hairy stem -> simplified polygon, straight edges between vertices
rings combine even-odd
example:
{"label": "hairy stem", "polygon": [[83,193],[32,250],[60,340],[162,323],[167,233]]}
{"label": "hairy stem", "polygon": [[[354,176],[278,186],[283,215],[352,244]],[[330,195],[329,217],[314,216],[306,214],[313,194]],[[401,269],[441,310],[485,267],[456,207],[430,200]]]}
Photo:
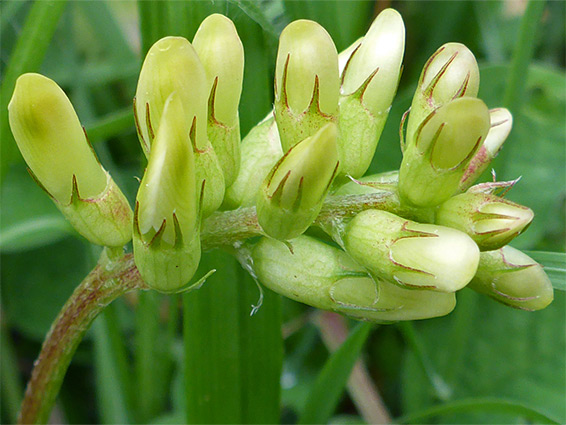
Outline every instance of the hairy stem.
{"label": "hairy stem", "polygon": [[99,263],[75,290],[60,312],[47,335],[27,386],[18,421],[20,424],[46,423],[72,357],[83,336],[95,318],[107,305],[120,296],[135,289],[147,289],[135,266],[133,256],[128,254],[115,262],[110,262],[104,253]]}

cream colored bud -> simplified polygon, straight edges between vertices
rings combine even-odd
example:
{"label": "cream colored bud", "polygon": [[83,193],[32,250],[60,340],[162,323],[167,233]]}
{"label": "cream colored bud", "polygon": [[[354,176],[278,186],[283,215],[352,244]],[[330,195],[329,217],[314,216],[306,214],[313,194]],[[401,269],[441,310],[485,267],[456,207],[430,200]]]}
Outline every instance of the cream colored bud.
{"label": "cream colored bud", "polygon": [[173,93],[165,103],[161,123],[153,144],[147,167],[138,192],[134,228],[134,255],[136,263],[142,277],[154,289],[166,292],[174,292],[184,287],[194,275],[200,261],[199,212],[199,204],[200,194],[195,175],[195,165],[191,143],[186,128],[187,116],[179,96]]}
{"label": "cream colored bud", "polygon": [[308,20],[297,20],[288,25],[281,33],[277,57],[275,80],[276,86],[276,98],[281,98],[284,91],[286,94],[288,107],[296,114],[304,113],[311,103],[315,86],[315,78],[318,79],[319,88],[319,104],[321,112],[325,114],[335,114],[338,105],[339,85],[338,56],[335,45],[327,31],[316,22]]}
{"label": "cream colored bud", "polygon": [[61,88],[52,80],[39,74],[29,73],[21,76],[17,79],[13,95],[8,107],[10,126],[19,149],[26,162],[36,178],[51,196],[64,205],[71,201],[73,178],[75,178],[81,198],[95,198],[102,194],[107,186],[108,176],[89,145],[78,117],[70,101]]}
{"label": "cream colored bud", "polygon": [[210,94],[213,87],[215,88],[215,96],[213,100],[214,118],[226,126],[234,126],[238,117],[238,109],[242,87],[244,67],[244,53],[243,46],[233,22],[228,18],[219,14],[214,14],[207,17],[201,24],[193,40],[193,45],[205,69],[208,81],[208,93]]}
{"label": "cream colored bud", "polygon": [[315,134],[296,145],[278,162],[266,178],[258,195],[257,204],[258,221],[266,233],[273,238],[284,240],[293,238],[303,233],[316,217],[338,169],[337,128],[335,124],[329,123]]}
{"label": "cream colored bud", "polygon": [[530,311],[545,309],[553,300],[554,292],[551,282],[541,266],[528,256],[520,251],[509,246],[506,246],[496,251],[489,251],[481,253],[481,257],[477,273],[470,284],[470,288],[487,295],[499,302],[514,308]]}
{"label": "cream colored bud", "polygon": [[393,9],[386,9],[379,14],[364,37],[359,48],[352,55],[343,76],[342,94],[347,95],[355,92],[371,77],[370,81],[364,91],[362,101],[363,105],[374,115],[387,112],[390,107],[397,89],[404,51],[405,37],[405,28],[401,15]]}
{"label": "cream colored bud", "polygon": [[457,230],[435,225],[417,223],[380,210],[367,210],[360,213],[346,226],[342,236],[346,251],[357,261],[378,277],[398,284],[403,287],[429,289],[445,292],[454,292],[466,286],[475,274],[479,258],[479,250],[476,244],[465,234]]}
{"label": "cream colored bud", "polygon": [[477,193],[465,193],[453,197],[440,205],[436,213],[436,223],[445,226],[451,227],[462,231],[469,235],[478,245],[481,251],[495,250],[505,245],[525,230],[534,217],[533,211],[529,208],[491,194]]}
{"label": "cream colored bud", "polygon": [[302,235],[286,244],[269,238],[262,238],[252,249],[253,268],[261,283],[278,293],[300,302],[319,308],[339,312],[358,319],[382,322],[405,320],[413,320],[441,316],[449,313],[455,307],[455,297],[453,293],[444,293],[422,290],[405,289],[380,279],[373,279],[343,251],[310,237]]}
{"label": "cream colored bud", "polygon": [[199,149],[205,148],[207,141],[206,126],[207,118],[208,84],[205,70],[195,50],[189,41],[182,37],[165,37],[156,42],[149,50],[142,66],[136,91],[135,104],[136,121],[138,125],[138,130],[144,152],[148,156],[154,138],[157,133],[165,103],[171,93],[176,92],[184,106],[188,119],[188,133],[194,117],[196,118],[195,138],[194,142]]}
{"label": "cream colored bud", "polygon": [[65,94],[55,82],[41,75],[31,73],[22,75],[17,80],[13,96],[8,106],[9,121],[12,132],[22,154],[35,179],[52,198],[57,206],[76,230],[91,242],[99,245],[121,247],[131,239],[132,213],[129,203],[121,191],[98,161],[71,103]]}

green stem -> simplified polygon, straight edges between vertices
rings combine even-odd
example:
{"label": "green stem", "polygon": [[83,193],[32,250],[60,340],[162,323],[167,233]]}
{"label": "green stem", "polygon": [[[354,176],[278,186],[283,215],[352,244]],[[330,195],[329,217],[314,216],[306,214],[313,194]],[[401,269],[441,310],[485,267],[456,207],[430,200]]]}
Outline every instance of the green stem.
{"label": "green stem", "polygon": [[123,294],[136,289],[147,289],[135,266],[133,256],[127,255],[117,262],[101,261],[76,289],[68,300],[55,320],[45,340],[28,384],[18,420],[20,424],[46,423],[72,357],[83,336],[97,315],[111,302]]}
{"label": "green stem", "polygon": [[491,398],[473,398],[458,400],[431,407],[425,410],[405,415],[396,419],[394,423],[402,424],[409,423],[429,423],[428,419],[442,415],[462,412],[467,411],[474,411],[472,412],[483,411],[506,412],[515,416],[519,415],[538,423],[559,424],[559,422],[538,411],[519,403],[503,399]]}

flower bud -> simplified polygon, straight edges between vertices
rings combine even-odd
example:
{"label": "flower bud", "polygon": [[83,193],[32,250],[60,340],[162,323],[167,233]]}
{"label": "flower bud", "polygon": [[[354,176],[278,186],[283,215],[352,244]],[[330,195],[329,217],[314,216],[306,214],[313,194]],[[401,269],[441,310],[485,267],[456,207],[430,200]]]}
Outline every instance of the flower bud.
{"label": "flower bud", "polygon": [[275,115],[281,139],[282,147],[285,152],[302,140],[312,135],[328,122],[335,121],[338,107],[339,87],[338,55],[334,44],[330,36],[322,26],[315,22],[307,20],[299,20],[291,23],[281,33],[276,64],[275,79]]}
{"label": "flower bud", "polygon": [[201,252],[200,247],[197,181],[196,183],[194,157],[186,127],[187,116],[179,96],[175,93],[170,96],[165,104],[160,125],[153,144],[147,167],[137,195],[134,223],[134,253],[135,261],[141,275],[148,285],[157,290],[167,292],[177,291],[189,282],[198,267]]}
{"label": "flower bud", "polygon": [[292,249],[286,244],[269,238],[262,238],[253,248],[252,253],[253,269],[261,283],[278,293],[300,302],[319,308],[339,312],[353,317],[357,319],[383,322],[387,321],[414,320],[442,316],[451,312],[455,305],[455,297],[453,293],[444,293],[422,290],[408,290],[379,279],[373,279],[343,251],[310,237],[302,235],[288,243]]}
{"label": "flower bud", "polygon": [[131,238],[132,211],[125,197],[109,175],[98,161],[69,99],[55,82],[39,74],[29,73],[20,76],[16,82],[14,93],[8,106],[10,126],[16,142],[34,178],[49,195],[68,220],[79,233],[93,243],[108,246],[124,246]]}
{"label": "flower bud", "polygon": [[397,169],[393,171],[385,172],[361,177],[360,179],[351,181],[341,186],[335,191],[333,192],[333,196],[353,195],[374,194],[386,189],[390,190],[392,192],[397,192],[399,173]]}
{"label": "flower bud", "polygon": [[447,43],[439,48],[429,59],[423,68],[413,100],[409,117],[407,136],[409,140],[423,120],[435,109],[459,97],[476,97],[479,89],[479,69],[473,53],[465,46],[459,43]]}
{"label": "flower bud", "polygon": [[505,305],[519,309],[530,311],[541,310],[548,306],[553,300],[554,295],[552,284],[541,266],[528,256],[520,251],[509,246],[506,246],[496,251],[482,252],[477,272],[469,287],[478,292],[484,294]]}
{"label": "flower bud", "polygon": [[476,244],[466,235],[460,231],[440,226],[417,223],[380,210],[367,210],[358,214],[344,229],[342,237],[345,249],[357,262],[365,267],[375,276],[398,284],[403,287],[429,289],[445,292],[454,292],[466,286],[475,274],[479,258],[479,250]]}
{"label": "flower bud", "polygon": [[436,215],[436,224],[454,228],[468,234],[476,243],[481,251],[495,250],[505,245],[521,233],[531,222],[534,217],[532,210],[526,207],[491,194],[477,193],[464,193],[451,198],[439,206]]}
{"label": "flower bud", "polygon": [[337,145],[337,128],[335,124],[329,123],[318,131],[315,135],[304,140],[290,149],[273,168],[264,181],[257,200],[257,214],[259,222],[266,234],[276,239],[285,240],[295,238],[301,234],[309,227],[320,211],[323,201],[336,174],[339,166]]}
{"label": "flower bud", "polygon": [[224,209],[235,209],[241,206],[246,207],[254,205],[256,200],[257,194],[263,181],[269,172],[283,155],[277,127],[273,115],[271,117],[255,126],[242,141],[241,148],[242,153],[240,171],[235,181],[227,190],[223,205]]}
{"label": "flower bud", "polygon": [[488,108],[481,100],[473,98],[461,98],[450,102],[432,112],[419,126],[414,137],[414,141],[406,146],[400,171],[399,186],[401,198],[406,202],[415,206],[428,207],[436,206],[456,193],[459,189],[459,183],[471,160],[481,145],[487,134],[490,127],[490,118]]}
{"label": "flower bud", "polygon": [[220,206],[224,195],[224,176],[218,159],[207,137],[207,103],[209,96],[206,73],[191,43],[181,37],[165,37],[156,42],[149,50],[141,69],[136,95],[134,109],[138,133],[144,152],[148,157],[155,136],[158,131],[165,103],[171,93],[175,92],[181,101],[187,118],[185,132],[190,133],[195,159],[197,182],[206,181],[203,202],[203,216],[209,215]]}
{"label": "flower bud", "polygon": [[238,109],[242,87],[244,67],[244,53],[243,46],[233,23],[229,18],[219,14],[213,14],[206,18],[201,24],[193,40],[193,45],[205,69],[208,81],[209,104],[208,109],[208,137],[221,164],[225,178],[226,186],[230,186],[236,178],[240,164],[240,135]]}
{"label": "flower bud", "polygon": [[468,189],[480,176],[484,172],[491,162],[497,155],[503,144],[510,132],[512,127],[512,115],[506,108],[497,108],[490,111],[490,129],[483,144],[471,160],[465,173],[460,182],[460,189],[463,191]]}
{"label": "flower bud", "polygon": [[367,170],[373,157],[399,82],[402,61],[404,52],[405,32],[403,21],[399,13],[392,9],[386,9],[378,15],[359,46],[352,54],[342,75],[342,82],[340,102],[339,123],[341,134],[340,143],[341,173],[350,175],[356,178],[361,177]]}

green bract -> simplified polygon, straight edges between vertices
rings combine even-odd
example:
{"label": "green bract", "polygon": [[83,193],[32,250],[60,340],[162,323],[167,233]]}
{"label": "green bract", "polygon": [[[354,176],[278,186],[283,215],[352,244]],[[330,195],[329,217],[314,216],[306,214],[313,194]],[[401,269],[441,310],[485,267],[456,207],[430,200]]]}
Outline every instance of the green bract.
{"label": "green bract", "polygon": [[35,179],[45,190],[77,231],[92,243],[108,246],[124,246],[131,238],[132,211],[123,194],[98,161],[88,141],[79,120],[71,103],[65,94],[55,82],[41,75],[30,73],[18,77],[13,95],[8,107],[10,127],[20,150]]}

